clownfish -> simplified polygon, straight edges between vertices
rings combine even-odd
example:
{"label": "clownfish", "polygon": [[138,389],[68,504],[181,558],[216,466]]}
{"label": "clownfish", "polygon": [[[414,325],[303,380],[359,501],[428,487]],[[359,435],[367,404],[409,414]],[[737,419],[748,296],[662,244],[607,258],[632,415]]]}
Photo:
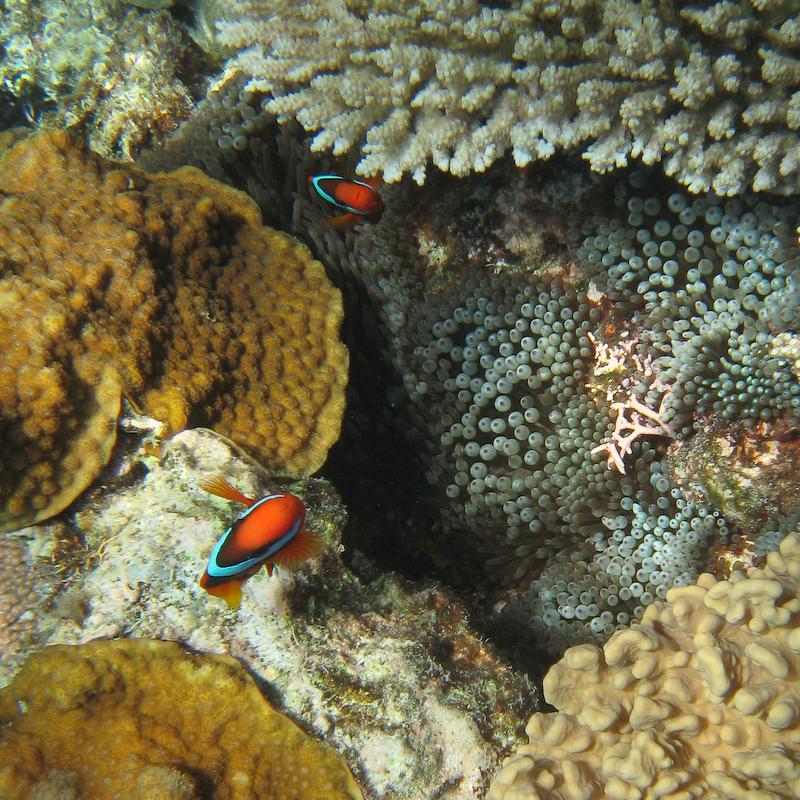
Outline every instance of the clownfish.
{"label": "clownfish", "polygon": [[323,549],[323,542],[318,535],[305,529],[306,509],[299,497],[289,493],[268,494],[257,501],[246,497],[219,475],[201,482],[201,488],[214,495],[247,505],[247,509],[227,528],[214,547],[199,585],[211,594],[223,598],[231,608],[238,608],[241,601],[241,586],[263,566],[270,577],[275,565],[291,568],[316,555]]}
{"label": "clownfish", "polygon": [[328,219],[327,224],[337,227],[347,227],[361,220],[378,218],[383,209],[383,202],[373,182],[346,179],[340,176],[332,175],[320,175],[308,178],[310,185],[318,195],[346,213]]}

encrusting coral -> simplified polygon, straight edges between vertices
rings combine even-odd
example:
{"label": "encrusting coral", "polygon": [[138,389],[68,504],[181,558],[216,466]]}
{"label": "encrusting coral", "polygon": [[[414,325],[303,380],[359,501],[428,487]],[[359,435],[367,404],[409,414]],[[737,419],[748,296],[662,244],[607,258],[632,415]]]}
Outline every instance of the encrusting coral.
{"label": "encrusting coral", "polygon": [[109,456],[122,392],[177,431],[191,422],[206,425],[233,439],[274,471],[301,474],[318,470],[339,433],[347,374],[348,355],[339,338],[342,298],[304,246],[282,233],[263,228],[257,207],[244,195],[190,168],[149,176],[137,170],[113,166],[91,156],[63,131],[20,142],[0,160],[0,291],[4,312],[0,320],[0,341],[5,356],[0,364],[0,497],[0,529],[11,529],[56,514],[92,481]]}
{"label": "encrusting coral", "polygon": [[519,0],[503,3],[384,0],[293,0],[276,10],[271,0],[236,0],[220,11],[218,44],[239,51],[230,64],[254,76],[248,87],[270,93],[266,108],[283,119],[296,118],[308,131],[317,131],[311,149],[339,154],[361,148],[360,173],[396,181],[406,172],[422,183],[429,163],[459,176],[485,169],[508,150],[520,167],[561,150],[581,149],[594,170],[607,171],[639,158],[647,164],[662,161],[665,171],[693,190],[733,195],[747,188],[787,193],[797,191],[800,172],[800,70],[797,59],[800,30],[792,0],[764,3],[741,0],[711,4],[675,4],[666,0],[572,0],[560,3]]}
{"label": "encrusting coral", "polygon": [[43,121],[57,128],[85,125],[92,149],[104,156],[131,159],[142,146],[155,144],[172,132],[180,121],[189,116],[198,88],[193,69],[203,60],[203,55],[191,42],[188,31],[167,12],[143,13],[117,0],[90,0],[77,4],[64,0],[13,0],[4,4],[0,20],[0,89],[6,94],[5,113],[16,107],[16,124]]}
{"label": "encrusting coral", "polygon": [[590,644],[571,648],[544,678],[544,695],[559,713],[536,713],[526,726],[530,742],[507,760],[488,793],[486,800],[637,800],[691,798],[726,800],[733,798],[797,798],[800,791],[800,528],[783,540],[778,552],[769,553],[765,567],[733,572],[728,580],[717,581],[709,574],[701,575],[695,586],[671,589],[666,600],[647,608],[640,624],[613,635],[602,649]]}
{"label": "encrusting coral", "polygon": [[25,542],[0,536],[0,665],[4,666],[12,661],[34,637],[36,629],[36,607],[39,596],[37,591],[38,577],[29,557]]}
{"label": "encrusting coral", "polygon": [[53,789],[69,787],[68,797],[98,800],[138,799],[189,800],[196,798],[239,800],[268,797],[277,800],[359,800],[362,795],[344,761],[335,752],[306,733],[269,705],[252,678],[236,660],[221,656],[188,654],[176,643],[131,639],[49,647],[30,657],[13,683],[0,692],[0,794],[7,800],[64,795]]}

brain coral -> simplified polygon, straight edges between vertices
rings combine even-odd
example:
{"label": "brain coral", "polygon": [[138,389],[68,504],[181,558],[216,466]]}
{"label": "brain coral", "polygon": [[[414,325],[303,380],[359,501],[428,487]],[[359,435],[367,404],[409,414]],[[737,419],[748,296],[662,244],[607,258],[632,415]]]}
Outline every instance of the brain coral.
{"label": "brain coral", "polygon": [[348,360],[339,336],[341,297],[304,246],[283,234],[263,228],[258,210],[248,198],[190,168],[150,176],[91,157],[64,132],[19,142],[0,160],[0,294],[4,310],[0,323],[0,344],[5,355],[0,365],[0,528],[13,528],[57,513],[88,485],[109,457],[122,392],[177,431],[190,423],[209,426],[243,446],[272,470],[304,474],[318,469],[339,433]]}
{"label": "brain coral", "polygon": [[590,644],[571,648],[544,678],[545,697],[559,713],[536,713],[526,726],[530,742],[508,759],[491,787],[487,800],[650,800],[758,798],[798,798],[800,787],[800,529],[788,536],[763,568],[733,573],[728,580],[717,581],[709,574],[702,575],[695,586],[671,589],[666,600],[647,608],[641,623],[613,635],[602,649]]}
{"label": "brain coral", "polygon": [[457,175],[484,170],[508,150],[518,165],[579,148],[595,170],[604,171],[626,165],[631,158],[657,163],[692,190],[734,195],[747,188],[793,193],[800,174],[800,68],[797,61],[800,31],[795,0],[672,3],[667,0],[570,0],[556,3],[539,0],[509,0],[503,3],[384,0],[293,0],[276,11],[270,0],[237,0],[226,5],[218,22],[220,44],[239,50],[232,64],[254,76],[249,86],[272,94],[266,109],[284,119],[295,118],[314,135],[313,150],[360,151],[359,173],[396,181],[406,172],[422,183],[429,163]]}
{"label": "brain coral", "polygon": [[66,797],[118,800],[125,797],[134,800],[249,800],[268,797],[272,800],[354,800],[363,797],[343,760],[322,743],[313,739],[268,704],[252,678],[233,658],[189,654],[173,643],[145,640],[95,641],[81,646],[52,646],[31,657],[11,685],[0,691],[0,794],[5,800],[62,795],[65,785],[71,792]]}

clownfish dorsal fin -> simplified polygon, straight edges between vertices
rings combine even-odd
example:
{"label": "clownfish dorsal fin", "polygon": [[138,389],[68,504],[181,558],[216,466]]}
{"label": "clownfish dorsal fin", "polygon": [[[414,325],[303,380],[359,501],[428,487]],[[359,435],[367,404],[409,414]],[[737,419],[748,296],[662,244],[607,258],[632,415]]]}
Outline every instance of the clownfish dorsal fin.
{"label": "clownfish dorsal fin", "polygon": [[292,569],[309,559],[319,554],[324,548],[324,542],[318,534],[307,530],[302,530],[272,556],[271,560],[274,564],[288,569]]}
{"label": "clownfish dorsal fin", "polygon": [[242,503],[248,506],[252,506],[256,501],[247,497],[229,483],[225,478],[220,475],[215,475],[200,481],[200,487],[205,491],[216,496],[236,502]]}

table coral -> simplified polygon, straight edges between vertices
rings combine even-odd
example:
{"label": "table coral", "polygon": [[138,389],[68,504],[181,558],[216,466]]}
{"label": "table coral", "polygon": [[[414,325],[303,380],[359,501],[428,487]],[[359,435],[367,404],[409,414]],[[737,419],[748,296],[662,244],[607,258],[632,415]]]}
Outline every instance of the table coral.
{"label": "table coral", "polygon": [[640,624],[614,635],[602,649],[588,644],[571,648],[545,677],[545,697],[559,713],[536,713],[528,723],[529,742],[508,760],[495,779],[486,800],[640,800],[700,797],[710,800],[757,797],[788,800],[800,796],[800,683],[800,528],[785,538],[778,552],[769,554],[765,568],[733,573],[729,579],[718,581],[708,574],[701,575],[695,586],[671,589],[666,600],[648,608]]}
{"label": "table coral", "polygon": [[459,176],[482,171],[508,151],[519,166],[579,147],[595,171],[606,172],[638,159],[650,165],[661,161],[666,172],[696,192],[713,190],[731,196],[745,190],[796,192],[800,173],[800,70],[797,59],[800,28],[792,0],[769,3],[736,0],[714,3],[674,3],[663,0],[573,0],[557,3],[512,0],[502,3],[383,0],[294,0],[276,11],[269,0],[236,0],[219,9],[217,42],[239,51],[231,65],[254,76],[249,86],[271,94],[267,109],[283,119],[295,118],[314,135],[312,149],[340,155],[353,150],[360,158],[358,173],[398,181],[406,172],[422,184],[429,164]]}
{"label": "table coral", "polygon": [[190,654],[174,643],[145,640],[94,641],[81,646],[52,646],[31,657],[11,685],[0,691],[0,794],[9,800],[32,797],[54,783],[72,782],[76,795],[100,800],[124,798],[213,798],[231,800],[267,797],[282,800],[357,800],[363,796],[342,759],[270,706],[252,678],[234,658]]}
{"label": "table coral", "polygon": [[0,414],[4,431],[0,447],[0,528],[11,529],[58,513],[92,481],[109,456],[122,392],[177,431],[192,422],[212,427],[239,443],[276,472],[305,473],[318,469],[339,431],[349,359],[339,337],[342,298],[304,246],[285,235],[262,227],[258,210],[248,198],[190,168],[156,176],[112,165],[88,154],[65,133],[54,133],[21,142],[5,153],[0,164],[0,292],[5,312],[0,320],[0,340],[6,356],[0,364]]}

